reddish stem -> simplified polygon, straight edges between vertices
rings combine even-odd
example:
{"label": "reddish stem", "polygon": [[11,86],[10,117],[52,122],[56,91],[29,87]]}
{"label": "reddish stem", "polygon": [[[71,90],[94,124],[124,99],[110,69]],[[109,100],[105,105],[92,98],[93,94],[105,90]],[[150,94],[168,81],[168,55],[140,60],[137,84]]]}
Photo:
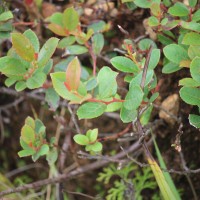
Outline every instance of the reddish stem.
{"label": "reddish stem", "polygon": [[20,21],[22,22],[17,22],[13,23],[13,26],[34,26],[35,24],[35,22],[26,22]]}
{"label": "reddish stem", "polygon": [[128,126],[123,130],[122,131],[111,136],[106,137],[97,139],[98,142],[108,141],[109,140],[113,140],[118,138],[122,136],[128,132],[131,127],[132,124],[130,124],[132,123],[128,124]]}

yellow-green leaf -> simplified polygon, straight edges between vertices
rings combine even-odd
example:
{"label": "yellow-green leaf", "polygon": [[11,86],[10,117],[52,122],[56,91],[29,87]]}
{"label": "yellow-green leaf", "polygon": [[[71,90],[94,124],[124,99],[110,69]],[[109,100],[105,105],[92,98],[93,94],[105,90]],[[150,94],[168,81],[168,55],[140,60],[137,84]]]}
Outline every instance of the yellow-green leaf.
{"label": "yellow-green leaf", "polygon": [[147,158],[149,164],[152,170],[158,185],[162,194],[164,200],[176,200],[176,198],[172,192],[163,174],[163,173],[158,165],[155,161],[150,158]]}
{"label": "yellow-green leaf", "polygon": [[12,38],[12,41],[13,47],[18,55],[25,60],[30,62],[34,60],[35,51],[33,46],[29,39],[27,37],[20,33],[13,33],[11,34]]}
{"label": "yellow-green leaf", "polygon": [[25,124],[22,129],[21,132],[21,134],[22,140],[28,144],[31,142],[34,142],[35,138],[35,134],[33,128],[32,128],[28,125]]}

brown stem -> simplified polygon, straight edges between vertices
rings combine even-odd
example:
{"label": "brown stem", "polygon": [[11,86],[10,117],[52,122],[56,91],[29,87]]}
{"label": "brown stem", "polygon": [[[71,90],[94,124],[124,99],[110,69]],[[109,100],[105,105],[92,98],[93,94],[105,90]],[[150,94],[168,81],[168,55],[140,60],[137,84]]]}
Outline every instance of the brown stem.
{"label": "brown stem", "polygon": [[[38,181],[32,183],[17,187],[17,188],[10,189],[0,192],[0,197],[2,197],[8,194],[15,193],[30,189],[37,188],[50,184],[54,184],[60,182],[64,180],[68,180],[75,177],[76,176],[83,173],[89,172],[92,170],[98,169],[98,168],[102,167],[107,164],[110,163],[110,160],[104,160],[102,161],[97,161],[91,164],[86,165],[82,167],[76,169],[66,174],[62,174],[56,177],[48,179],[46,179]],[[114,159],[120,159],[124,157],[128,153],[138,150],[141,146],[139,143],[140,142],[137,142],[133,144],[126,150],[128,151],[123,151],[112,157]]]}

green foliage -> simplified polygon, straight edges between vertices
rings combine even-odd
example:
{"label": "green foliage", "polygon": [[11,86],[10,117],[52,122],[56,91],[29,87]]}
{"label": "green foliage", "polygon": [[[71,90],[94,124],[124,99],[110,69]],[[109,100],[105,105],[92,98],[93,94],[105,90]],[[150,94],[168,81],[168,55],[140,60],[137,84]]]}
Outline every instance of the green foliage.
{"label": "green foliage", "polygon": [[[132,38],[124,40],[122,48],[125,52],[124,56],[113,56],[110,61],[115,70],[103,65],[99,70],[96,61],[106,43],[103,33],[109,30],[110,26],[103,21],[96,21],[85,28],[81,25],[80,14],[74,7],[67,7],[63,13],[56,12],[45,21],[49,22],[48,29],[61,38],[53,37],[47,40],[41,48],[37,35],[31,30],[26,30],[23,34],[16,32],[11,33],[12,47],[6,56],[0,58],[0,71],[6,78],[5,85],[9,87],[15,84],[16,91],[21,91],[27,88],[31,90],[44,87],[45,93],[45,99],[51,110],[55,111],[59,104],[60,96],[71,104],[79,104],[76,113],[79,120],[96,118],[107,112],[113,112],[119,110],[122,123],[134,122],[144,105],[149,108],[139,117],[142,125],[148,124],[153,109],[152,104],[159,95],[157,91],[157,79],[154,71],[157,65],[161,63],[161,51],[153,40],[146,38],[141,40],[137,43],[133,43]],[[200,107],[200,35],[200,11],[196,10],[197,0],[189,0],[189,7],[181,2],[174,2],[167,0],[123,0],[122,2],[132,9],[137,7],[150,9],[151,15],[148,19],[148,25],[154,30],[159,42],[161,43],[164,55],[162,73],[168,74],[173,73],[184,68],[189,71],[190,75],[178,81],[181,88],[179,92],[183,101],[191,105]],[[136,199],[142,199],[141,191],[146,188],[155,189],[155,183],[152,179],[153,175],[149,168],[143,168],[141,174],[136,167],[130,164],[121,169],[117,169],[114,165],[104,168],[104,172],[99,174],[98,181],[108,184],[113,176],[119,177],[108,192],[107,199],[112,200],[132,197],[132,190]],[[57,141],[53,137],[47,143],[46,128],[40,120],[27,117],[21,132],[20,143],[22,150],[18,152],[19,157],[32,156],[33,162],[45,155],[49,165],[53,165],[58,158]],[[162,172],[156,162],[148,157],[148,161],[160,188],[164,199],[181,199],[170,185],[172,181],[168,174]],[[74,141],[78,144],[84,146],[86,151],[93,153],[98,153],[102,151],[103,147],[98,138],[98,129],[93,129],[84,134],[75,134]],[[11,21],[13,17],[12,12],[0,9],[0,39],[9,38],[12,27]],[[80,55],[86,53],[90,55],[93,67],[93,74],[73,55]],[[128,85],[126,93],[120,97],[118,93],[117,76],[121,71],[124,75],[124,80]],[[64,56],[69,56],[53,66],[52,57],[57,47],[65,51]],[[200,118],[198,114],[189,114],[189,123],[200,129]],[[50,72],[52,87],[45,88],[44,85]],[[151,47],[152,49],[149,60],[146,56]],[[162,158],[157,149],[160,161],[164,167]],[[144,78],[144,68],[148,70]],[[141,83],[145,77],[144,87]],[[133,171],[136,173],[131,177]]]}
{"label": "green foliage", "polygon": [[103,172],[99,173],[97,180],[97,181],[102,182],[102,183],[108,185],[106,184],[111,183],[111,179],[113,176],[117,178],[111,186],[106,197],[107,200],[124,199],[128,199],[133,197],[134,195],[135,199],[142,199],[142,197],[141,192],[146,189],[150,189],[152,190],[154,189],[158,186],[153,178],[153,175],[150,168],[144,168],[143,167],[142,172],[139,172],[138,168],[134,165],[131,163],[119,169],[113,164],[111,164],[107,167],[103,168]]}
{"label": "green foliage", "polygon": [[[46,136],[46,128],[42,122],[38,119],[34,120],[33,118],[29,117],[27,117],[25,121],[25,125],[22,127],[20,141],[21,147],[24,149],[20,151],[19,150],[18,155],[21,157],[32,156],[32,158],[34,162],[40,158],[41,156],[46,155],[47,157],[48,162],[52,164],[54,162],[57,160],[57,151],[54,147],[54,142],[47,143]],[[51,138],[51,141],[53,141],[53,138]],[[48,157],[51,156],[50,158]]]}
{"label": "green foliage", "polygon": [[91,129],[86,132],[86,135],[80,134],[76,134],[73,139],[74,139],[74,140],[77,144],[85,146],[85,150],[91,152],[101,152],[102,150],[102,144],[97,140],[98,134],[98,129],[95,129],[91,130]]}
{"label": "green foliage", "polygon": [[[5,10],[2,12],[0,12],[0,39],[6,39],[10,37],[10,33],[13,29],[13,27],[11,21],[13,19],[13,15],[11,11],[7,11]],[[4,6],[0,5],[1,8],[4,8],[2,7]]]}
{"label": "green foliage", "polygon": [[17,33],[11,33],[13,47],[9,51],[7,56],[0,58],[0,72],[8,78],[6,82],[7,86],[11,86],[12,84],[16,83],[15,88],[17,91],[21,91],[26,88],[33,89],[38,88],[42,86],[46,80],[47,76],[53,65],[53,63],[50,58],[53,54],[55,50],[59,40],[56,38],[50,38],[44,45],[39,52],[39,44],[38,39],[34,32],[29,29],[23,33],[25,34]]}

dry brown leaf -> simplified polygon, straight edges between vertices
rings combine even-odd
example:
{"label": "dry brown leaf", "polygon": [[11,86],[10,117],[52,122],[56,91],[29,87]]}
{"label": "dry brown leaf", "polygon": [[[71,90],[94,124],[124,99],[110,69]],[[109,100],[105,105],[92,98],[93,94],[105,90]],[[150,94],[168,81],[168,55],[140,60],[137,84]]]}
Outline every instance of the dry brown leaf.
{"label": "dry brown leaf", "polygon": [[[176,94],[174,94],[169,96],[162,102],[161,106],[163,109],[164,110],[160,110],[159,115],[160,118],[165,120],[165,121],[171,125],[174,125],[176,121],[174,118],[167,113],[168,112],[172,115],[176,117],[177,117],[179,109],[179,96]],[[166,110],[167,112],[164,111]]]}

